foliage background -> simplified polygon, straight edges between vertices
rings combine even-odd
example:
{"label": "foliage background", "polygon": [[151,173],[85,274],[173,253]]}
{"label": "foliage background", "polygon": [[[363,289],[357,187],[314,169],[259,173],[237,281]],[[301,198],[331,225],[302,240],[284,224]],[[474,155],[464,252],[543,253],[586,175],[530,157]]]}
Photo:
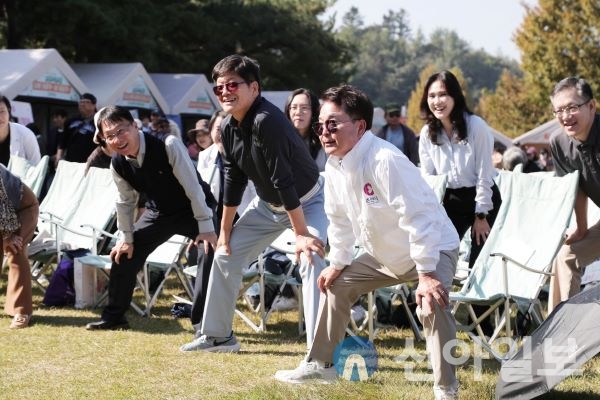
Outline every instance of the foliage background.
{"label": "foliage background", "polygon": [[325,19],[325,12],[336,0],[56,0],[49,2],[34,0],[0,0],[0,48],[56,48],[68,62],[141,62],[149,72],[184,73],[202,73],[209,77],[214,62],[231,53],[243,53],[259,60],[263,71],[263,85],[266,90],[292,90],[298,87],[307,87],[318,93],[330,86],[346,82],[357,86],[367,92],[377,107],[393,101],[408,106],[410,126],[418,132],[422,124],[408,98],[419,86],[424,69],[461,71],[473,109],[482,116],[496,129],[510,136],[516,136],[552,118],[548,96],[555,82],[567,76],[578,75],[588,79],[594,89],[599,89],[594,79],[600,71],[600,3],[596,0],[540,0],[536,6],[523,5],[527,14],[513,38],[521,52],[521,62],[475,50],[452,30],[437,29],[428,37],[411,29],[406,12],[402,8],[390,9],[380,23],[366,26],[358,10],[354,7],[336,24],[335,16]]}

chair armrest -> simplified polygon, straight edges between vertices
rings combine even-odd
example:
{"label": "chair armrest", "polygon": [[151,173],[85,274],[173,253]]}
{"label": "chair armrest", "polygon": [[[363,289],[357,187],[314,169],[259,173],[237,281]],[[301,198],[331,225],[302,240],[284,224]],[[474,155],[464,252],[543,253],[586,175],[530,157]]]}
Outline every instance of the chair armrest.
{"label": "chair armrest", "polygon": [[503,259],[511,262],[517,266],[528,271],[539,274],[547,276],[552,276],[555,274],[548,272],[544,272],[537,270],[533,269],[522,264],[510,257],[502,253],[491,253],[490,256],[493,257],[500,257]]}
{"label": "chair armrest", "polygon": [[56,215],[46,211],[41,211],[39,214],[39,219],[43,220],[42,221],[51,223],[55,224],[62,221],[62,220],[63,219]]}
{"label": "chair armrest", "polygon": [[[89,224],[82,224],[84,225],[79,225],[83,228],[91,228],[93,232],[98,232],[105,236],[113,238],[118,239],[118,236],[114,234],[109,232],[102,229]],[[71,232],[78,233],[78,232],[71,231]]]}

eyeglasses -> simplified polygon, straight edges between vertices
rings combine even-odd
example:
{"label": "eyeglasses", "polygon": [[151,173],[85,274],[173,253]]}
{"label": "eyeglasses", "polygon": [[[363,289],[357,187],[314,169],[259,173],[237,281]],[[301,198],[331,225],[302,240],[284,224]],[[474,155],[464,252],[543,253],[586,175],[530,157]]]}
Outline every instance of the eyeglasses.
{"label": "eyeglasses", "polygon": [[215,95],[219,96],[222,95],[224,88],[225,88],[230,92],[235,93],[238,89],[240,84],[247,84],[247,82],[243,81],[238,82],[232,81],[234,82],[229,82],[222,85],[217,85],[213,87],[213,91]]}
{"label": "eyeglasses", "polygon": [[565,112],[566,112],[568,117],[569,116],[578,113],[580,108],[581,107],[589,102],[590,102],[591,99],[589,99],[584,102],[580,104],[570,105],[561,108],[556,110],[551,111],[555,117],[562,117]]}
{"label": "eyeglasses", "polygon": [[311,111],[311,107],[306,105],[291,105],[290,107],[290,111],[293,111],[302,113],[306,113]]}
{"label": "eyeglasses", "polygon": [[390,118],[400,117],[400,115],[401,115],[399,111],[392,111],[394,112],[389,112],[388,115]]}
{"label": "eyeglasses", "polygon": [[330,134],[336,133],[338,129],[338,125],[353,121],[356,121],[356,119],[351,119],[342,122],[331,119],[330,119],[322,123],[319,122],[314,124],[313,127],[314,131],[316,132],[319,137],[323,134],[324,126]]}
{"label": "eyeglasses", "polygon": [[129,123],[125,126],[122,126],[117,129],[115,133],[109,135],[105,135],[104,137],[106,142],[108,143],[113,142],[119,137],[128,132],[129,132],[129,128],[131,127],[131,123]]}

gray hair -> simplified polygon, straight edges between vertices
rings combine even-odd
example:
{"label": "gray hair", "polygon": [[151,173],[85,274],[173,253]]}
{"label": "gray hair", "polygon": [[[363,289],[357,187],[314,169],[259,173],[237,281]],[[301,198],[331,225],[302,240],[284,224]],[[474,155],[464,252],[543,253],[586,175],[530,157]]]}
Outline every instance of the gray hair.
{"label": "gray hair", "polygon": [[502,159],[502,165],[503,169],[511,171],[519,164],[525,165],[527,161],[527,156],[525,152],[520,147],[516,146],[512,146],[506,150],[503,154]]}

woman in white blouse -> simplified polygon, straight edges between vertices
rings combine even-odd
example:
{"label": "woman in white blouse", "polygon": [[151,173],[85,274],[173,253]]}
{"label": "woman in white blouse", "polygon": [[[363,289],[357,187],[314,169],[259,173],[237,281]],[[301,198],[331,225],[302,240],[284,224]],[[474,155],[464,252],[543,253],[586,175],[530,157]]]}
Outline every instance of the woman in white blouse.
{"label": "woman in white blouse", "polygon": [[41,158],[39,145],[35,134],[28,128],[17,123],[10,122],[11,114],[11,104],[7,97],[0,95],[0,162],[7,167],[11,155],[18,156],[25,159],[32,165],[37,165]]}
{"label": "woman in white blouse", "polygon": [[472,267],[490,231],[501,203],[500,193],[493,180],[495,173],[492,161],[493,143],[492,131],[485,121],[471,112],[467,106],[464,94],[456,77],[450,71],[442,71],[431,76],[427,81],[420,102],[421,117],[427,122],[421,131],[419,142],[419,151],[422,173],[430,175],[448,175],[448,183],[443,203],[449,217],[457,230],[460,238],[471,228],[471,251],[468,267]]}

